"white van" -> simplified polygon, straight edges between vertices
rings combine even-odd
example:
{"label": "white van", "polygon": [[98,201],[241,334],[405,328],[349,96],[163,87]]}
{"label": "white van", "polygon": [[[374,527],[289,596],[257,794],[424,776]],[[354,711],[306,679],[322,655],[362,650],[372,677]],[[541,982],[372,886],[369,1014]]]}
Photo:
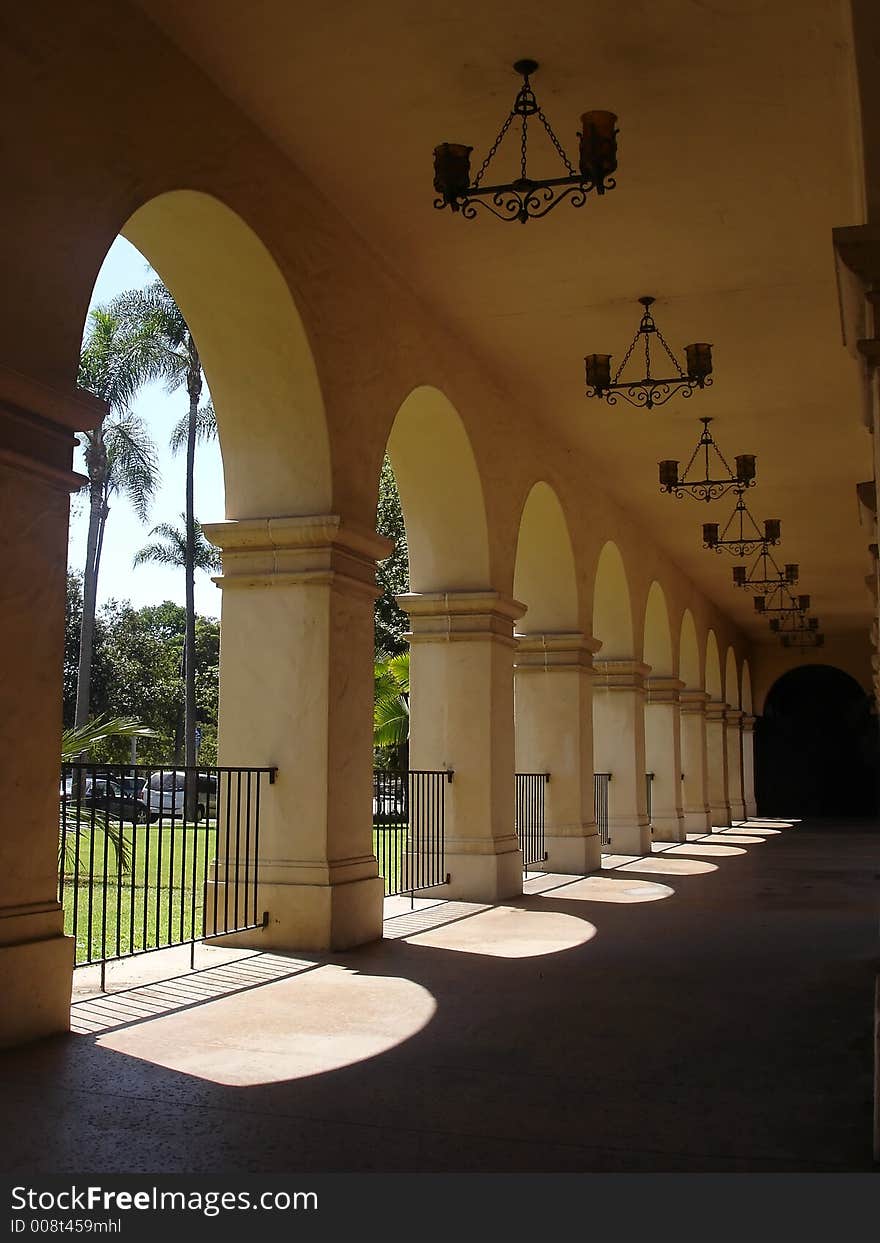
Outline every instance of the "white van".
{"label": "white van", "polygon": [[[150,810],[158,816],[171,819],[184,817],[185,809],[186,773],[177,769],[153,773],[148,782],[148,796]],[[216,815],[216,783],[213,777],[206,778],[201,775],[196,779],[198,789],[196,815],[196,822],[203,820],[208,810]],[[205,790],[206,780],[210,787]]]}

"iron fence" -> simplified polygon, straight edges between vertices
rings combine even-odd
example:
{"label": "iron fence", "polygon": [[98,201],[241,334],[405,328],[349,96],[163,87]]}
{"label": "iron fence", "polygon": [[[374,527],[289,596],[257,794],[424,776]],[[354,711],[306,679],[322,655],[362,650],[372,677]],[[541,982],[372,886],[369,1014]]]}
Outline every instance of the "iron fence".
{"label": "iron fence", "polygon": [[412,897],[416,891],[448,883],[445,859],[445,807],[446,787],[453,781],[453,770],[412,770],[400,773],[383,770],[373,770],[373,839],[380,872],[384,879],[386,896],[406,894]]}
{"label": "iron fence", "polygon": [[67,763],[62,765],[59,818],[59,898],[65,913],[65,932],[76,940],[75,965],[100,963],[103,988],[106,962],[189,943],[193,963],[196,942],[264,925],[267,916],[260,910],[257,869],[263,780],[274,783],[275,768],[190,767],[176,768],[139,765]]}
{"label": "iron fence", "polygon": [[548,858],[545,846],[545,799],[546,785],[550,779],[550,773],[515,773],[515,828],[523,858],[523,870],[528,870],[529,866],[543,862]]}
{"label": "iron fence", "polygon": [[609,809],[609,786],[611,779],[611,773],[594,773],[594,811],[601,846],[610,846]]}
{"label": "iron fence", "polygon": [[652,794],[654,775],[653,771],[646,774],[646,810],[649,824],[652,822]]}

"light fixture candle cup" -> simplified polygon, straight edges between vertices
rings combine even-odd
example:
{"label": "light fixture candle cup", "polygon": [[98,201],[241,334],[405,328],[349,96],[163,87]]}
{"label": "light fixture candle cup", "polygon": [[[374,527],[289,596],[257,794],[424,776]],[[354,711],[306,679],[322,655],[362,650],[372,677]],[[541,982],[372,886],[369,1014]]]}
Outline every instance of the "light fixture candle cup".
{"label": "light fixture candle cup", "polygon": [[747,569],[743,566],[738,566],[733,568],[732,572],[734,585],[740,587],[746,586],[747,582]]}
{"label": "light fixture candle cup", "polygon": [[764,538],[768,544],[777,544],[781,538],[781,524],[780,520],[774,519],[765,519],[764,524]]}
{"label": "light fixture candle cup", "polygon": [[765,613],[766,601],[765,596],[755,596],[753,600],[755,612],[761,614]]}
{"label": "light fixture candle cup", "polygon": [[786,563],[784,568],[785,578],[790,585],[794,585],[798,582],[799,574],[799,565],[796,563]]}
{"label": "light fixture candle cup", "polygon": [[592,181],[601,193],[603,179],[617,170],[617,162],[616,123],[618,118],[614,112],[601,110],[587,111],[581,117],[581,130],[579,134],[579,163],[580,171],[585,180]]}
{"label": "light fixture candle cup", "polygon": [[702,527],[704,546],[711,549],[716,547],[719,539],[719,524],[715,523],[704,523]]}
{"label": "light fixture candle cup", "polygon": [[685,347],[688,377],[696,381],[702,387],[704,381],[711,374],[713,369],[711,352],[712,348],[711,344],[705,343],[693,343]]}
{"label": "light fixture candle cup", "polygon": [[736,474],[737,480],[741,485],[748,486],[754,481],[756,474],[756,460],[755,455],[748,454],[736,455],[735,461],[736,463]]}
{"label": "light fixture candle cup", "polygon": [[811,603],[811,596],[808,594],[800,594],[798,598],[798,608],[801,613],[805,613],[809,610]]}
{"label": "light fixture candle cup", "polygon": [[677,460],[664,460],[659,463],[659,479],[662,489],[670,491],[677,487],[679,482],[679,473],[678,475],[679,463]]}
{"label": "light fixture candle cup", "polygon": [[470,157],[473,147],[456,143],[440,143],[434,150],[434,188],[454,210],[458,209],[457,199],[466,195],[470,185]]}
{"label": "light fixture candle cup", "polygon": [[585,357],[585,369],[587,386],[595,389],[598,394],[611,386],[611,355],[593,354]]}

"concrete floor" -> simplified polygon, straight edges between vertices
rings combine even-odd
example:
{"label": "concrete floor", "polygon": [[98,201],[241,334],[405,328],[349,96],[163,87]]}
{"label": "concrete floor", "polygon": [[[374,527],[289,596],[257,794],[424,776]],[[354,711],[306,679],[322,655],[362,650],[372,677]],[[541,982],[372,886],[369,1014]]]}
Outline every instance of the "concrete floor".
{"label": "concrete floor", "polygon": [[399,900],[390,904],[385,940],[354,953],[299,957],[200,949],[195,974],[179,950],[113,966],[107,996],[96,995],[94,973],[77,972],[72,1034],[0,1056],[4,1126],[0,1132],[0,1167],[5,1173],[271,1173],[347,1171],[865,1171],[871,1166],[873,988],[878,962],[878,827],[874,824],[767,821],[672,847],[661,843],[647,860],[606,855],[602,872],[583,878],[532,874],[524,898],[497,908]]}

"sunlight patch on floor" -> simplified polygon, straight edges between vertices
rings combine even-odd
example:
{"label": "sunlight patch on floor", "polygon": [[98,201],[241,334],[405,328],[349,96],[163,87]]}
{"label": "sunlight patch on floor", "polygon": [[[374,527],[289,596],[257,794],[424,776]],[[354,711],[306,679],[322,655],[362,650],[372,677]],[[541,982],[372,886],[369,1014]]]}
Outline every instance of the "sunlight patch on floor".
{"label": "sunlight patch on floor", "polygon": [[586,943],[596,935],[596,926],[570,915],[501,905],[446,925],[405,938],[408,944],[499,958],[524,958],[556,953]]}
{"label": "sunlight patch on floor", "polygon": [[258,990],[250,990],[97,1037],[97,1045],[199,1079],[227,1086],[249,1086],[279,1082],[320,1074],[374,1058],[407,1040],[429,1023],[437,1008],[431,992],[410,980],[396,977],[364,975],[339,965],[325,964],[303,974],[273,982]]}

